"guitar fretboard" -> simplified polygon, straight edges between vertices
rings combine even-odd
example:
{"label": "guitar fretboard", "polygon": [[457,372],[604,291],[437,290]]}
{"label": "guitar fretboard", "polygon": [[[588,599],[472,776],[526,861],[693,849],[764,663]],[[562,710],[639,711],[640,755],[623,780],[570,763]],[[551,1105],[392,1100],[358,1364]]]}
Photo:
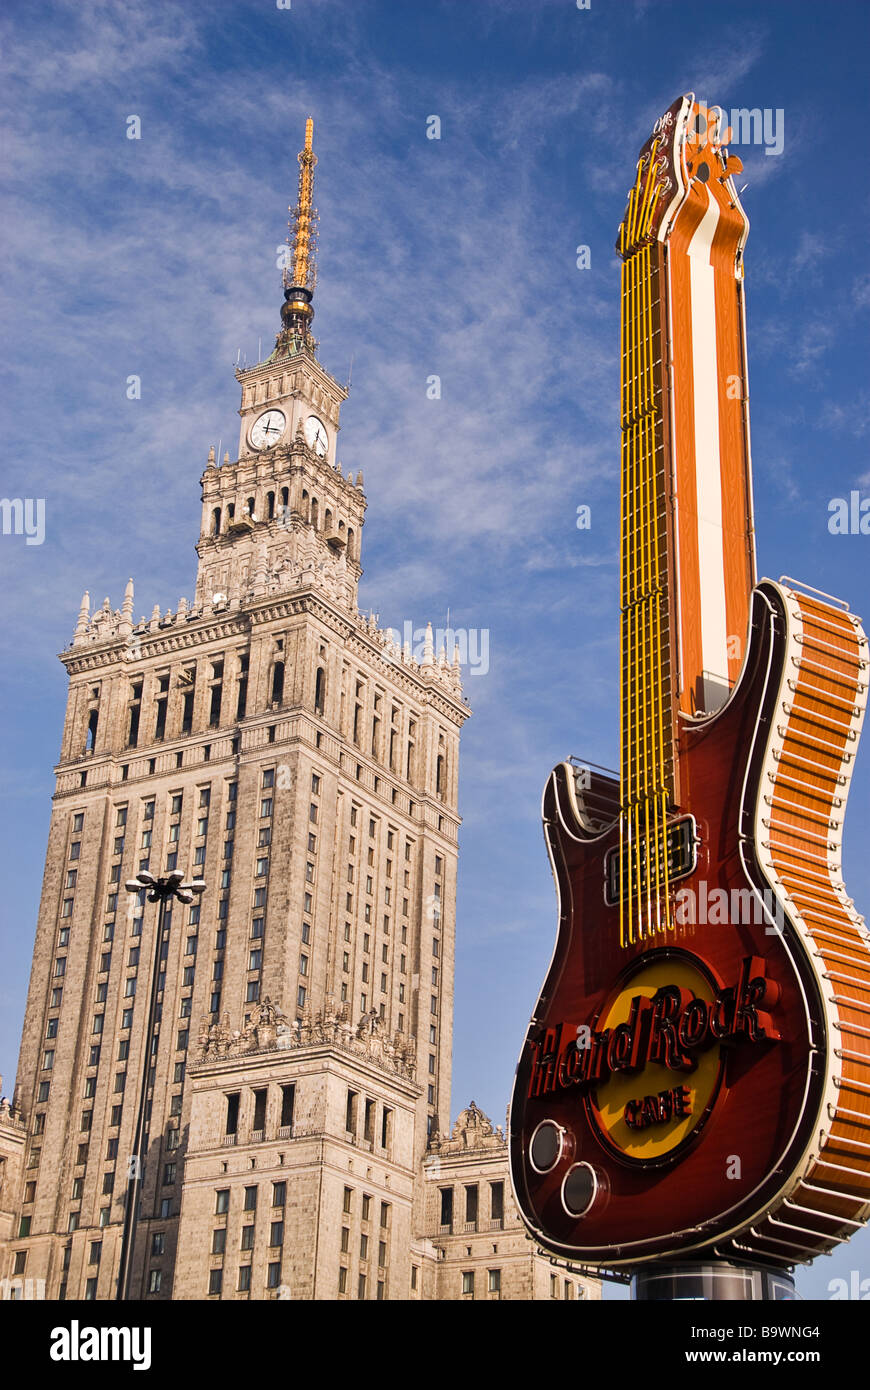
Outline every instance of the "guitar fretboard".
{"label": "guitar fretboard", "polygon": [[675,754],[673,724],[670,587],[668,530],[670,497],[666,443],[664,359],[662,249],[649,235],[657,194],[652,188],[652,159],[645,174],[640,168],[619,237],[622,256],[621,430],[620,701],[621,794],[620,915],[621,944],[628,945],[671,926],[665,841],[666,816],[675,799]]}

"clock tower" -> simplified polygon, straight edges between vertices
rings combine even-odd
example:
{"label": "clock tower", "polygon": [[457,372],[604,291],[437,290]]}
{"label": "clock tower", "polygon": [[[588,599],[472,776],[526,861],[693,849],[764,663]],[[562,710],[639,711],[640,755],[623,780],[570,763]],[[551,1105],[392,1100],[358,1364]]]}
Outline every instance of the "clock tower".
{"label": "clock tower", "polygon": [[280,330],[273,353],[263,362],[236,372],[241,388],[239,455],[232,464],[227,453],[220,468],[212,450],[202,480],[202,516],[195,606],[220,610],[237,608],[246,592],[258,597],[303,578],[324,589],[344,607],[355,610],[360,572],[360,540],[365,508],[362,473],[344,475],[337,454],[340,408],[349,393],[319,363],[311,327],[314,311],[311,303],[316,276],[314,254],[316,214],[312,201],[315,156],[312,149],[312,122],[309,118],[300,163],[298,199],[292,213]]}

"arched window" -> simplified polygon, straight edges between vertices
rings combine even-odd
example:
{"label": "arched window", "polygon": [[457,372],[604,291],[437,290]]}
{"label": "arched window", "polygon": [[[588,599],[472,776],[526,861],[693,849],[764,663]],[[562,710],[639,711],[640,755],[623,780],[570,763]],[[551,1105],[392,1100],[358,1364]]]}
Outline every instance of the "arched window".
{"label": "arched window", "polygon": [[323,667],[318,667],[316,672],[315,691],[315,698],[314,705],[316,713],[322,716],[324,712],[324,707],[326,687],[326,675]]}
{"label": "arched window", "polygon": [[269,491],[266,496],[267,508],[267,519],[270,520],[274,519],[275,509],[275,492]]}
{"label": "arched window", "polygon": [[99,717],[97,709],[92,709],[89,714],[88,725],[86,739],[86,752],[93,752],[95,747]]}
{"label": "arched window", "polygon": [[325,512],[324,521],[324,528],[327,533],[332,532],[332,514],[331,509],[327,508]]}
{"label": "arched window", "polygon": [[348,528],[347,535],[347,554],[349,559],[356,560],[355,547],[355,538],[353,528]]}
{"label": "arched window", "polygon": [[212,535],[216,536],[220,534],[221,524],[221,508],[215,508],[212,515]]}
{"label": "arched window", "polygon": [[255,509],[255,497],[248,497],[246,505],[246,509],[248,516],[252,519],[254,519]]}
{"label": "arched window", "polygon": [[319,507],[318,500],[312,496],[311,503],[311,524],[316,529],[318,528],[319,512]]}
{"label": "arched window", "polygon": [[285,486],[281,491],[281,499],[282,507],[286,509],[289,505],[289,489]]}
{"label": "arched window", "polygon": [[273,703],[280,703],[283,701],[285,665],[283,661],[276,661],[273,668],[272,688],[271,699]]}
{"label": "arched window", "polygon": [[444,754],[439,754],[437,758],[436,771],[436,794],[440,799],[444,799],[445,795],[446,771],[446,760]]}
{"label": "arched window", "polygon": [[235,511],[235,507],[234,503],[229,503],[227,509],[227,518],[229,524],[234,520]]}

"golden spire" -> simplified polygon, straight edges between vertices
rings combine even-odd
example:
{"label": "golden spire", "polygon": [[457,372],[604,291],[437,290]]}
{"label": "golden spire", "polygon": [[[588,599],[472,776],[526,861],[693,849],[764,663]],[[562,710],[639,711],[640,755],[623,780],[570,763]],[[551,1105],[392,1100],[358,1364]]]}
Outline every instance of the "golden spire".
{"label": "golden spire", "polygon": [[300,167],[297,204],[291,208],[290,234],[286,242],[291,249],[283,275],[285,301],[281,311],[283,327],[276,344],[276,352],[293,352],[303,345],[313,350],[317,345],[309,330],[314,314],[311,301],[316,282],[316,266],[315,259],[317,211],[313,204],[314,168],[318,161],[313,151],[313,119],[309,117],[306,122],[304,149],[297,155]]}
{"label": "golden spire", "polygon": [[289,210],[293,213],[292,231],[294,251],[292,284],[313,290],[316,282],[316,267],[314,258],[317,212],[313,207],[314,166],[318,163],[312,149],[313,133],[313,119],[309,117],[306,122],[304,149],[297,155],[300,166],[297,206]]}

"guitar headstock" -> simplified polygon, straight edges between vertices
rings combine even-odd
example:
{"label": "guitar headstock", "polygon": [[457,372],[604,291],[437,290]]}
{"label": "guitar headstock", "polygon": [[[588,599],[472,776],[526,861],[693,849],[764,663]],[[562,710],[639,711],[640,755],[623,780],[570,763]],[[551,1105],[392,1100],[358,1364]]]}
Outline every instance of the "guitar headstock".
{"label": "guitar headstock", "polygon": [[690,93],[677,99],[659,119],[638,157],[635,182],[629,193],[627,207],[619,228],[616,250],[624,258],[639,246],[656,239],[663,241],[668,238],[678,211],[690,194],[693,184],[708,184],[718,200],[737,210],[748,228],[732,179],[743,167],[739,158],[728,153],[727,146],[732,134],[720,107],[706,107]]}

